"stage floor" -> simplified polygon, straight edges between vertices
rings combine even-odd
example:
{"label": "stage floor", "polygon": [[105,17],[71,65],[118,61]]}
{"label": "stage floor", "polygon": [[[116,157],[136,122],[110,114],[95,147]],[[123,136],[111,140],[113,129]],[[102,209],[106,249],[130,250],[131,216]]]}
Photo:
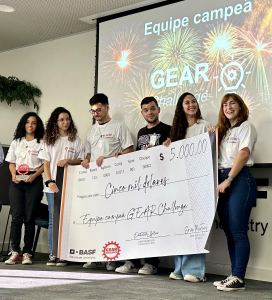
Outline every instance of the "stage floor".
{"label": "stage floor", "polygon": [[191,283],[180,280],[170,280],[168,277],[171,270],[163,268],[159,268],[159,273],[155,275],[119,274],[112,271],[107,271],[103,268],[91,270],[82,268],[82,264],[76,263],[72,263],[66,267],[54,267],[46,266],[47,254],[36,253],[35,259],[32,265],[25,266],[21,264],[10,266],[0,263],[0,300],[38,300],[47,299],[62,300],[74,299],[78,300],[85,299],[106,299],[110,300],[125,299],[147,299],[151,300],[180,299],[208,300],[219,299],[245,299],[247,300],[272,299],[272,283],[252,280],[246,280],[247,290],[238,292],[224,292],[218,291],[213,285],[213,281],[225,278],[217,275],[207,274],[207,282],[201,283]]}

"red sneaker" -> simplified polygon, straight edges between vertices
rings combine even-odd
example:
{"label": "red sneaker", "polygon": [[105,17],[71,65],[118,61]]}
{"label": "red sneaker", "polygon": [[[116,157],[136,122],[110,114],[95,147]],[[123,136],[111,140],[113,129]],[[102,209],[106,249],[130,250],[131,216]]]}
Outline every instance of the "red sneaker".
{"label": "red sneaker", "polygon": [[32,264],[32,260],[31,257],[32,255],[28,253],[24,253],[23,255],[22,262],[23,265],[28,264],[28,265]]}
{"label": "red sneaker", "polygon": [[5,264],[9,265],[13,265],[17,263],[20,263],[19,253],[17,252],[12,251],[8,254],[11,255],[8,260],[5,261]]}

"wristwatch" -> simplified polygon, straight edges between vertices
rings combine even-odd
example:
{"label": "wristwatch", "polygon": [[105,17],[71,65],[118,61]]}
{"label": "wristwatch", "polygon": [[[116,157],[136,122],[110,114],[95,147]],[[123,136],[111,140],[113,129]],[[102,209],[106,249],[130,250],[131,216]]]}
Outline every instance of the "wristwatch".
{"label": "wristwatch", "polygon": [[230,184],[233,180],[234,179],[228,176],[227,180],[231,181],[230,182]]}
{"label": "wristwatch", "polygon": [[48,187],[49,183],[52,183],[50,182],[55,183],[55,180],[48,180],[46,181],[45,182],[45,186]]}

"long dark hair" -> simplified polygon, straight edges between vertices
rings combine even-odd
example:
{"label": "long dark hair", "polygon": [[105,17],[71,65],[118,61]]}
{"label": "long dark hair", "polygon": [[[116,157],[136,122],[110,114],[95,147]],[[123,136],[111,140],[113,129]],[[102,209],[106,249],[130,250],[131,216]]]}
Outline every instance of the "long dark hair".
{"label": "long dark hair", "polygon": [[58,118],[61,113],[66,113],[69,115],[70,121],[70,125],[68,129],[68,140],[72,142],[75,141],[77,134],[77,129],[74,123],[71,115],[69,111],[63,107],[57,107],[51,114],[46,124],[46,126],[44,138],[44,142],[48,145],[54,145],[56,141],[59,137],[60,136],[57,124]]}
{"label": "long dark hair", "polygon": [[29,117],[36,117],[37,123],[37,127],[34,133],[34,137],[36,138],[38,143],[40,143],[40,141],[43,137],[44,133],[44,126],[42,121],[40,117],[34,112],[28,112],[22,116],[18,124],[14,134],[14,140],[23,138],[26,134],[25,125]]}
{"label": "long dark hair", "polygon": [[[183,108],[183,103],[186,96],[190,95],[194,97],[194,98],[196,97],[192,94],[187,92],[181,95],[179,99],[176,107],[175,114],[173,120],[173,122],[170,133],[170,138],[172,142],[175,141],[180,140],[185,138],[186,132],[189,125]],[[197,120],[202,119],[202,117],[200,109],[198,104],[197,102],[198,109],[196,115]]]}
{"label": "long dark hair", "polygon": [[230,97],[239,104],[240,108],[241,108],[237,118],[238,123],[239,122],[243,122],[247,120],[249,115],[249,111],[248,108],[241,97],[238,95],[234,93],[229,93],[224,95],[221,101],[221,103],[218,120],[217,127],[218,125],[218,139],[219,145],[224,137],[225,137],[227,130],[231,127],[229,119],[226,117],[223,111],[223,104],[227,102],[228,101]]}

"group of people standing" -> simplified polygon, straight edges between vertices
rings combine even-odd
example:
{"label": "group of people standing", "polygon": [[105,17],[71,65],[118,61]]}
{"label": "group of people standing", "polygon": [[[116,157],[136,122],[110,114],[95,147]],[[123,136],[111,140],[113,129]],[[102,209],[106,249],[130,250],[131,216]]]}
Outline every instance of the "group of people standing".
{"label": "group of people standing", "polygon": [[[48,232],[49,256],[48,265],[66,266],[67,262],[56,258],[52,253],[52,233],[54,193],[59,191],[55,182],[57,166],[63,167],[67,164],[77,165],[81,164],[85,168],[89,168],[89,162],[95,162],[99,168],[107,158],[125,154],[133,151],[133,142],[127,126],[122,122],[112,119],[109,114],[109,104],[107,96],[103,94],[96,94],[90,100],[90,112],[96,121],[88,131],[84,148],[77,134],[77,130],[69,111],[62,107],[58,107],[52,112],[45,129],[41,120],[36,113],[28,113],[23,116],[18,125],[6,159],[10,164],[10,170],[12,177],[10,188],[10,198],[12,219],[11,228],[11,252],[6,264],[14,264],[19,262],[21,232],[22,224],[25,223],[25,233],[22,264],[31,264],[31,250],[34,237],[35,225],[35,211],[42,198],[42,192],[46,192],[49,214],[49,228]],[[146,150],[151,147],[163,144],[168,147],[172,142],[192,137],[208,131],[212,132],[218,129],[219,145],[219,184],[217,191],[219,197],[218,206],[218,213],[227,239],[232,271],[231,275],[224,280],[214,283],[218,290],[229,291],[246,289],[244,279],[250,251],[247,229],[251,209],[256,201],[257,191],[256,184],[249,169],[253,164],[253,153],[257,137],[256,128],[247,120],[249,115],[248,109],[239,95],[232,93],[225,95],[221,102],[217,127],[203,119],[197,100],[192,93],[184,93],[180,97],[176,107],[172,126],[165,124],[159,120],[160,109],[155,97],[145,97],[141,103],[141,113],[147,125],[138,132],[136,150]],[[199,282],[206,281],[205,274],[205,254],[175,256],[175,270],[169,275],[171,279]],[[145,258],[145,263],[142,267],[139,259],[132,259],[117,267],[116,262],[107,262],[106,269],[122,273],[157,274],[159,258]],[[30,177],[23,181],[16,179],[17,171],[22,164],[28,164]],[[100,262],[84,263],[85,268],[105,267],[105,263]],[[46,179],[44,189],[41,175],[43,171]]]}

